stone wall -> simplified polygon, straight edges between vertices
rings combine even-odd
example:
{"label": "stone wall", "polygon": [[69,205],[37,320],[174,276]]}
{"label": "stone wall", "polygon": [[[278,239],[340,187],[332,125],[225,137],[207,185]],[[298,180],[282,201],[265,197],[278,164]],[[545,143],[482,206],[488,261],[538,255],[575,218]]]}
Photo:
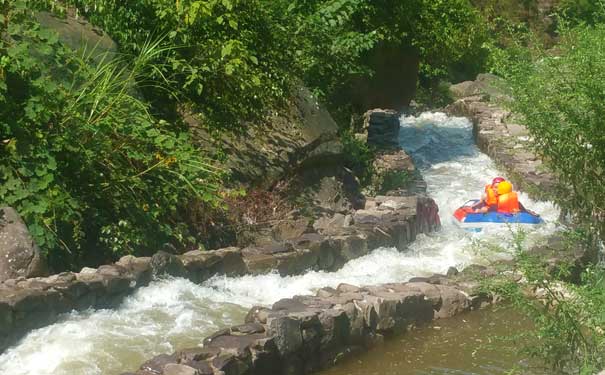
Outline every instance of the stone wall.
{"label": "stone wall", "polygon": [[[271,308],[253,307],[249,312],[244,323],[216,332],[203,340],[203,346],[178,351],[169,355],[160,355],[144,363],[136,372],[122,375],[180,374],[201,375],[282,375],[299,375],[311,373],[330,366],[382,342],[384,338],[424,324],[436,319],[447,318],[466,311],[479,308],[492,301],[489,297],[478,292],[477,285],[470,273],[464,272],[459,275],[450,277],[439,275],[405,283],[395,283],[364,287],[342,284],[335,288],[321,288],[315,296],[298,296],[276,302]],[[473,272],[485,272],[476,268]]]}
{"label": "stone wall", "polygon": [[541,160],[530,148],[528,130],[522,125],[515,123],[510,112],[491,102],[489,97],[500,96],[499,91],[495,89],[485,75],[472,82],[465,82],[451,87],[453,95],[462,96],[445,110],[451,115],[468,117],[474,123],[474,134],[477,146],[498,164],[504,168],[515,185],[526,192],[535,199],[548,200],[554,193],[557,185],[557,181],[551,172],[547,171]]}
{"label": "stone wall", "polygon": [[426,233],[437,228],[437,207],[430,198],[414,197],[380,197],[367,209],[357,211],[347,225],[343,222],[340,227],[324,234],[316,232],[304,233],[297,237],[283,242],[243,248],[228,248],[211,251],[191,251],[179,256],[161,252],[149,258],[124,257],[114,264],[102,266],[97,269],[84,268],[80,273],[67,272],[47,277],[10,279],[0,284],[0,348],[4,349],[28,331],[54,322],[59,314],[89,308],[108,308],[116,305],[137,288],[148,284],[153,276],[158,277],[166,274],[188,278],[195,282],[202,282],[215,275],[237,276],[247,274],[261,274],[276,270],[282,275],[295,275],[311,270],[335,271],[350,260],[367,254],[372,250],[382,246],[393,247],[403,250],[420,233]]}

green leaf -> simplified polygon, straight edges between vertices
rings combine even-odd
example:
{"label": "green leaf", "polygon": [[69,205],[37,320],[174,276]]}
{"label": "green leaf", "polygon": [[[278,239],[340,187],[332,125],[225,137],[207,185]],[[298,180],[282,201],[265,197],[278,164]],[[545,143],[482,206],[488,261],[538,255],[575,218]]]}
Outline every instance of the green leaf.
{"label": "green leaf", "polygon": [[229,42],[223,46],[221,50],[221,57],[224,58],[230,55],[233,49],[233,43],[231,42]]}
{"label": "green leaf", "polygon": [[224,7],[229,11],[233,10],[233,5],[231,1],[232,0],[223,0],[221,1]]}

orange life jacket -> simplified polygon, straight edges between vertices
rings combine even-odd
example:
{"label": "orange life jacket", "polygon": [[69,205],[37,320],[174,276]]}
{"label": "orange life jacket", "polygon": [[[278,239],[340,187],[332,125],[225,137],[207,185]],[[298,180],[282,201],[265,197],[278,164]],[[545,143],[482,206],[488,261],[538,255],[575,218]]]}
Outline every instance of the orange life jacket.
{"label": "orange life jacket", "polygon": [[489,184],[485,186],[486,200],[486,205],[489,206],[494,206],[498,204],[498,197],[497,193],[491,184]]}
{"label": "orange life jacket", "polygon": [[511,192],[506,194],[500,195],[498,198],[498,206],[497,211],[501,213],[516,213],[520,212],[520,207],[517,194],[516,192]]}

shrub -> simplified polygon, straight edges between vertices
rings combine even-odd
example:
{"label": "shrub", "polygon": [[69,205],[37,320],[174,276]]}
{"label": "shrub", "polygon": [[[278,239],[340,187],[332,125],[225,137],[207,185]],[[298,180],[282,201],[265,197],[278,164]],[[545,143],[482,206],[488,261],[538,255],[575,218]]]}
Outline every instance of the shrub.
{"label": "shrub", "polygon": [[359,178],[362,185],[368,185],[371,181],[374,171],[373,164],[375,156],[374,152],[366,142],[355,137],[355,135],[349,132],[346,132],[340,137],[344,147],[343,152],[345,158],[344,163],[345,167],[349,168]]}
{"label": "shrub", "polygon": [[601,234],[605,233],[605,183],[605,109],[602,104],[605,99],[605,25],[592,27],[581,26],[567,31],[563,34],[557,55],[540,54],[538,60],[522,61],[513,65],[508,78],[513,90],[512,109],[523,116],[524,121],[532,135],[535,150],[558,176],[566,191],[559,195],[558,203],[564,208],[574,213],[589,226]]}
{"label": "shrub", "polygon": [[195,242],[181,214],[182,207],[197,199],[216,204],[222,174],[191,144],[187,131],[149,115],[149,106],[137,97],[137,84],[158,85],[149,81],[149,71],[162,69],[154,64],[168,50],[157,43],[146,43],[137,57],[118,57],[95,62],[87,56],[80,56],[60,44],[56,34],[40,28],[25,0],[3,2],[0,47],[0,169],[0,201],[17,209],[24,218],[35,240],[55,265],[64,263],[76,265],[89,260],[101,261],[129,253],[141,254],[148,250],[154,250],[166,242],[182,245]]}
{"label": "shrub", "polygon": [[[580,284],[574,284],[564,281],[570,274],[571,264],[561,264],[554,270],[546,264],[543,256],[533,254],[525,249],[522,236],[516,235],[512,250],[515,255],[514,271],[524,277],[521,282],[511,276],[511,269],[507,266],[495,277],[481,281],[488,291],[502,297],[534,321],[535,328],[525,334],[531,338],[531,345],[518,349],[524,354],[543,361],[558,373],[565,373],[585,375],[592,375],[605,368],[605,313],[605,269],[593,266],[584,269]],[[569,239],[570,246],[577,246],[583,241],[574,233]]]}

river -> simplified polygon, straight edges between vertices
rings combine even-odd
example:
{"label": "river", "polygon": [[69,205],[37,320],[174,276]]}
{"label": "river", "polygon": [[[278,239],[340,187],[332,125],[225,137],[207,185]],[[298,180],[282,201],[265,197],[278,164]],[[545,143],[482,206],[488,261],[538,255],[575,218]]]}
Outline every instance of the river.
{"label": "river", "polygon": [[[152,356],[198,345],[202,338],[225,326],[241,323],[248,309],[254,305],[269,305],[278,300],[298,294],[312,294],[319,288],[327,286],[335,287],[342,282],[359,285],[406,281],[411,277],[446,272],[451,265],[462,269],[467,265],[511,256],[505,252],[482,252],[481,241],[502,246],[511,240],[511,230],[496,226],[474,234],[460,230],[451,220],[452,212],[468,199],[479,197],[485,184],[494,177],[501,174],[489,157],[480,152],[473,143],[471,123],[467,119],[449,117],[441,113],[425,113],[415,117],[401,117],[400,145],[412,155],[428,183],[428,192],[439,205],[443,229],[431,235],[422,235],[403,253],[390,248],[378,249],[366,256],[349,262],[338,272],[309,272],[300,276],[282,277],[277,274],[233,278],[216,277],[200,285],[181,279],[160,280],[138,290],[114,310],[93,310],[66,314],[55,324],[33,331],[0,356],[0,373],[15,375],[117,374],[132,370]],[[557,230],[558,211],[552,204],[534,202],[521,192],[520,197],[525,206],[541,214],[547,223],[528,234],[528,241],[538,241]]]}

